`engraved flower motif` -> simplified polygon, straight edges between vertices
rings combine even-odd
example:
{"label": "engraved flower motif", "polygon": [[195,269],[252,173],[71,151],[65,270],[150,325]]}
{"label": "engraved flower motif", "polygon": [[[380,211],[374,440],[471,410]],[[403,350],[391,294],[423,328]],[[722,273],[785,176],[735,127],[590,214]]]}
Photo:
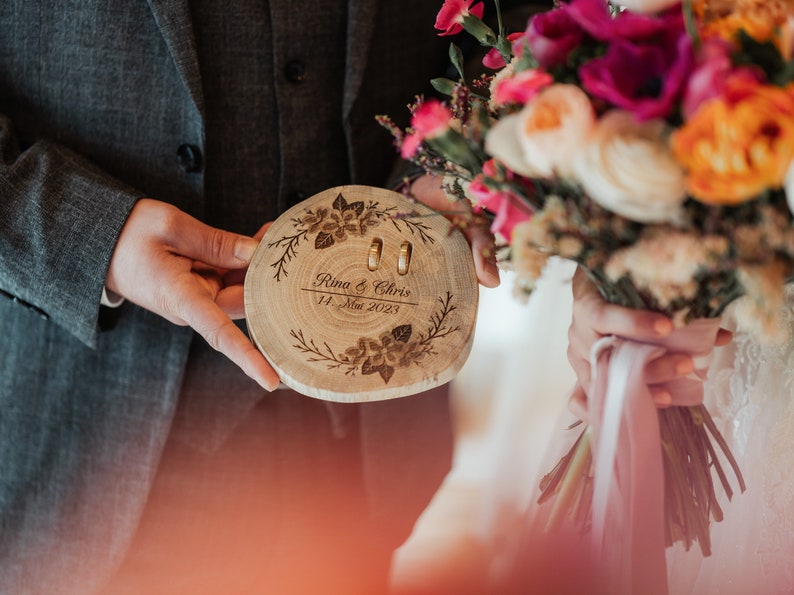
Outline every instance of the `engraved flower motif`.
{"label": "engraved flower motif", "polygon": [[318,231],[328,215],[328,208],[320,208],[315,211],[310,211],[303,217],[302,222],[306,227],[308,233],[315,233]]}
{"label": "engraved flower motif", "polygon": [[418,361],[425,355],[418,340],[411,341],[412,329],[411,325],[400,325],[389,331],[383,333],[376,339],[364,337],[359,338],[355,346],[345,349],[344,356],[348,365],[357,367],[361,365],[361,373],[365,375],[378,373],[387,383],[397,367],[403,367]]}

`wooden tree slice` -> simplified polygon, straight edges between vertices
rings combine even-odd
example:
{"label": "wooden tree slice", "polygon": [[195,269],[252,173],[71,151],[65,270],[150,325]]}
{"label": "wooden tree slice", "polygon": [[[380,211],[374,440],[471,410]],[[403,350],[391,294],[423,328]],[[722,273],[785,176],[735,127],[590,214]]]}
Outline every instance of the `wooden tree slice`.
{"label": "wooden tree slice", "polygon": [[469,247],[463,235],[442,216],[396,192],[371,187],[351,185],[328,189],[293,207],[276,220],[265,235],[251,263],[245,281],[246,316],[250,336],[288,387],[308,396],[336,402],[362,402],[406,396],[446,383],[459,371],[471,351],[479,289]]}

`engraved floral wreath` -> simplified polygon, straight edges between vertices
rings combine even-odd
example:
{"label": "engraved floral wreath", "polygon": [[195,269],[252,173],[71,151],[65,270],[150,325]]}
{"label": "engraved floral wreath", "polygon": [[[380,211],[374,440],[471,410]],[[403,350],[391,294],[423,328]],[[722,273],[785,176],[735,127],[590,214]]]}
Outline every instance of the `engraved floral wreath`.
{"label": "engraved floral wreath", "polygon": [[297,250],[301,243],[314,236],[314,249],[321,250],[345,241],[350,237],[362,237],[372,227],[379,225],[384,220],[390,220],[401,234],[406,231],[419,236],[423,243],[435,243],[435,239],[428,233],[431,228],[424,223],[408,216],[399,214],[396,207],[379,208],[378,201],[362,201],[348,202],[340,192],[331,205],[305,210],[305,215],[291,219],[296,233],[287,235],[267,244],[268,248],[282,249],[280,255],[270,266],[275,270],[274,279],[279,281],[288,276],[287,266],[297,255]]}
{"label": "engraved floral wreath", "polygon": [[397,368],[404,368],[413,364],[421,366],[425,357],[437,354],[432,347],[433,342],[459,330],[458,326],[448,326],[447,318],[456,308],[452,303],[453,295],[447,291],[445,297],[436,298],[440,305],[439,309],[432,314],[426,332],[414,336],[412,324],[399,325],[381,334],[378,338],[360,337],[354,345],[348,347],[342,352],[334,351],[326,341],[320,348],[313,339],[306,339],[302,330],[291,330],[290,335],[298,342],[292,346],[308,356],[307,362],[326,362],[328,370],[345,368],[345,375],[355,375],[359,370],[362,375],[379,374],[387,385]]}

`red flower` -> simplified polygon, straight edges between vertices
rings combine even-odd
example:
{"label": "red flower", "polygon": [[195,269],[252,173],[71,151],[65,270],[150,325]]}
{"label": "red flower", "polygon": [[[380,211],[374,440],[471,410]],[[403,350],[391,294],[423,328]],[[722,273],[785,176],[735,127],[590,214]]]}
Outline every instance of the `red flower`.
{"label": "red flower", "polygon": [[439,101],[435,99],[430,99],[421,104],[412,115],[411,126],[413,133],[405,137],[401,147],[401,153],[404,159],[412,158],[425,138],[434,138],[441,135],[448,129],[452,114],[450,110]]}
{"label": "red flower", "polygon": [[436,29],[442,31],[439,35],[452,35],[460,32],[463,28],[463,22],[465,17],[472,14],[480,18],[483,16],[484,6],[482,2],[475,5],[471,6],[474,0],[445,0],[444,4],[437,15],[435,26]]}

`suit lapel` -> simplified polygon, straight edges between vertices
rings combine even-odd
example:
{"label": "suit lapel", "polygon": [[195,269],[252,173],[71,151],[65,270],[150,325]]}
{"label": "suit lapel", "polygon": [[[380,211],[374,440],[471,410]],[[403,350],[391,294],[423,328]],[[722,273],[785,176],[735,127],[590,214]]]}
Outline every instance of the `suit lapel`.
{"label": "suit lapel", "polygon": [[358,95],[366,68],[368,55],[376,19],[378,7],[378,0],[350,0],[348,6],[348,27],[347,58],[345,78],[345,89],[343,101],[343,108],[345,120],[347,120],[355,100]]}
{"label": "suit lapel", "polygon": [[147,0],[156,22],[165,40],[179,74],[200,114],[204,116],[204,106],[197,52],[191,17],[188,5],[188,0]]}

